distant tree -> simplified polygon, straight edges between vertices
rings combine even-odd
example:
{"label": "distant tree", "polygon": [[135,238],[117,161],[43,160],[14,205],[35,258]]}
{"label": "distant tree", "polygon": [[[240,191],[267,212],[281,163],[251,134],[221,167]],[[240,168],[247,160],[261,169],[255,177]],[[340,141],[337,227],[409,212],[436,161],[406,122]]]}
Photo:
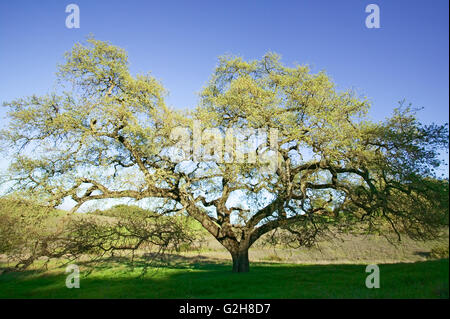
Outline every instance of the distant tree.
{"label": "distant tree", "polygon": [[261,236],[278,228],[290,233],[302,245],[310,245],[319,234],[327,229],[346,228],[361,224],[374,231],[387,223],[399,234],[405,233],[414,238],[434,237],[439,226],[448,224],[448,181],[436,178],[435,169],[440,166],[439,152],[448,148],[448,130],[446,125],[422,125],[417,121],[414,110],[409,107],[400,107],[384,122],[373,123],[365,116],[371,104],[351,91],[339,92],[326,73],[312,74],[306,66],[285,67],[281,64],[277,55],[269,53],[260,60],[247,62],[237,57],[221,57],[211,79],[201,93],[199,106],[189,113],[171,109],[164,102],[165,90],[159,82],[149,75],[131,76],[125,51],[102,41],[89,38],[87,45],[77,44],[67,53],[65,64],[59,66],[58,78],[61,89],[49,95],[23,98],[4,104],[9,110],[9,126],[2,133],[4,149],[16,151],[10,169],[12,189],[28,189],[41,194],[50,205],[59,206],[67,196],[75,202],[74,211],[89,201],[124,198],[139,200],[151,198],[161,213],[184,212],[194,218],[232,254],[234,272],[245,272],[249,270],[248,250]]}

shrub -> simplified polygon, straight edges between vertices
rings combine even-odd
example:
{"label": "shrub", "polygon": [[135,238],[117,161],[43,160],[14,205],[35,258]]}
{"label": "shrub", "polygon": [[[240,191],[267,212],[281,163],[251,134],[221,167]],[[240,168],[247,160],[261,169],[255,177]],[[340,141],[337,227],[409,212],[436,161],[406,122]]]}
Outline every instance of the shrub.
{"label": "shrub", "polygon": [[431,249],[430,256],[430,258],[434,259],[438,259],[449,258],[449,245],[447,244],[439,244],[441,245],[437,245]]}

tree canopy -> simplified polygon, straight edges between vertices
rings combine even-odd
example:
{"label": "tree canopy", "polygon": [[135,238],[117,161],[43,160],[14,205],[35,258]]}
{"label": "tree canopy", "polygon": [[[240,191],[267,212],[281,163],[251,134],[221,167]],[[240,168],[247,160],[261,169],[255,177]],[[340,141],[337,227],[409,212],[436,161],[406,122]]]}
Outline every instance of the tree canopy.
{"label": "tree canopy", "polygon": [[280,227],[301,245],[310,245],[319,234],[327,229],[344,229],[361,224],[374,231],[387,224],[399,235],[405,233],[414,238],[425,238],[435,235],[439,226],[448,224],[448,181],[436,177],[436,169],[443,163],[439,158],[440,151],[448,150],[448,125],[423,125],[416,119],[416,110],[407,105],[394,108],[392,116],[381,122],[371,121],[367,115],[371,102],[351,90],[339,91],[326,72],[312,73],[307,66],[288,67],[282,64],[278,55],[270,53],[258,60],[249,61],[233,56],[221,57],[210,79],[200,93],[200,102],[196,108],[188,111],[175,110],[167,106],[164,99],[166,92],[161,83],[148,74],[135,76],[130,73],[126,51],[115,46],[92,38],[85,44],[77,44],[65,55],[65,63],[58,67],[58,88],[53,94],[21,98],[4,104],[8,109],[9,125],[1,134],[2,143],[13,158],[10,170],[11,189],[26,189],[39,194],[47,204],[57,207],[67,197],[75,202],[74,211],[89,201],[121,198],[152,199],[162,214],[186,213],[198,221],[232,254],[234,272],[248,272],[248,248],[263,235]]}

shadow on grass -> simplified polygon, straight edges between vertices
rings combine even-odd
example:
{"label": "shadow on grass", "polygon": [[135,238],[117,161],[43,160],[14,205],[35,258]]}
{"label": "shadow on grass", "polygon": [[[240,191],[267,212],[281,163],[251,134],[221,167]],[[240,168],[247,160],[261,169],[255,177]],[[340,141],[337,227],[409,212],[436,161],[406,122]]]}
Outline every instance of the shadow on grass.
{"label": "shadow on grass", "polygon": [[[66,275],[63,268],[47,272],[27,271],[0,275],[0,298],[244,298],[421,298],[448,298],[449,259],[403,264],[392,264],[380,265],[380,277],[381,287],[377,289],[369,289],[365,287],[366,274],[364,265],[298,265],[262,263],[252,263],[250,272],[237,274],[231,272],[231,263],[207,260],[203,257],[172,255],[163,263],[149,267],[147,261],[151,256],[140,258],[131,265],[128,258],[120,257],[113,257],[92,264],[88,261],[76,263],[81,267],[80,289],[69,289],[65,287]],[[142,276],[142,271],[146,266],[148,271]]]}
{"label": "shadow on grass", "polygon": [[[125,273],[129,273],[131,276],[136,275],[138,270],[140,270],[138,277],[158,272],[158,270],[165,269],[200,269],[204,270],[208,269],[212,270],[216,269],[218,265],[232,265],[222,259],[211,257],[207,257],[199,255],[195,256],[187,256],[183,255],[166,253],[163,255],[152,253],[147,253],[133,259],[127,256],[111,256],[99,259],[91,259],[75,262],[79,267],[84,267],[87,277],[92,273],[113,268],[121,269]],[[64,268],[68,265],[64,263],[58,268]]]}

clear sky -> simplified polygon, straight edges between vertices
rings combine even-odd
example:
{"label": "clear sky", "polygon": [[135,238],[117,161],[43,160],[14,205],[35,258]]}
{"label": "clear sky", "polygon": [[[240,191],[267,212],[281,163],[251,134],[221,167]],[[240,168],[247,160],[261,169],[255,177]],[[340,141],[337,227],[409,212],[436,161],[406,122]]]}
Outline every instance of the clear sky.
{"label": "clear sky", "polygon": [[[133,73],[151,72],[171,92],[167,103],[178,108],[193,108],[197,101],[197,94],[210,76],[219,56],[227,53],[240,55],[247,59],[258,58],[270,51],[279,53],[286,64],[309,64],[314,71],[325,70],[341,88],[354,88],[371,99],[373,103],[370,114],[375,121],[387,117],[400,100],[405,99],[415,106],[426,108],[418,115],[423,122],[447,123],[449,114],[449,31],[449,0],[418,1],[406,0],[364,0],[230,1],[198,0],[182,1],[50,0],[32,1],[0,1],[0,102],[32,94],[43,94],[51,92],[55,78],[56,64],[63,61],[63,53],[71,49],[75,42],[82,41],[91,33],[98,39],[106,40],[127,50]],[[366,5],[376,2],[380,9],[381,28],[377,29],[366,29]],[[72,2],[80,7],[80,29],[68,29],[65,25],[67,14],[64,9]],[[4,123],[4,110],[1,109],[0,128]]]}

